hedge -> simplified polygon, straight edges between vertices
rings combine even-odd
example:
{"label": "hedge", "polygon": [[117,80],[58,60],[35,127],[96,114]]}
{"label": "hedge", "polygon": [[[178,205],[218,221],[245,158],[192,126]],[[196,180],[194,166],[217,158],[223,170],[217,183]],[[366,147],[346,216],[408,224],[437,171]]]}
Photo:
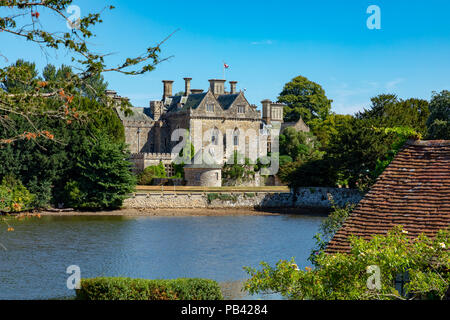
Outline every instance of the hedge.
{"label": "hedge", "polygon": [[124,278],[96,278],[92,279],[81,279],[81,289],[76,290],[76,295],[78,300],[223,300],[221,289],[216,281],[204,279],[186,279],[164,280],[151,280]]}

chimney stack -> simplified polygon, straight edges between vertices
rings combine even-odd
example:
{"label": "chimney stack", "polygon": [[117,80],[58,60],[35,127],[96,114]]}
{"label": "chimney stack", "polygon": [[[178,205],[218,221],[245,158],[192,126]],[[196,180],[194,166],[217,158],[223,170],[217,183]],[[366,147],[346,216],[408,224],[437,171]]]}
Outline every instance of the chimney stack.
{"label": "chimney stack", "polygon": [[271,109],[272,101],[267,99],[261,102],[263,107],[262,109],[263,113],[263,120],[267,123],[265,124],[270,124],[271,122]]}
{"label": "chimney stack", "polygon": [[163,80],[164,87],[163,100],[164,100],[168,97],[169,97],[173,96],[172,89],[173,91],[173,85],[174,81],[170,80]]}
{"label": "chimney stack", "polygon": [[235,81],[230,81],[230,94],[236,94],[237,92],[237,83],[239,82]]}
{"label": "chimney stack", "polygon": [[211,79],[210,81],[209,79],[210,84],[210,88],[213,94],[216,95],[223,95],[224,93],[224,85],[226,81],[226,80],[215,79]]}
{"label": "chimney stack", "polygon": [[191,82],[192,78],[184,78],[185,82],[185,96],[189,96],[191,93]]}

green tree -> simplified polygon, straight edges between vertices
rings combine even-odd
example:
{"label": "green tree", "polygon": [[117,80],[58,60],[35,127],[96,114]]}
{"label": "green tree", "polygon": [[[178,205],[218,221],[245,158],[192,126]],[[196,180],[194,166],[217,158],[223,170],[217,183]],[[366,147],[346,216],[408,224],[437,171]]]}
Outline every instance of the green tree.
{"label": "green tree", "polygon": [[[0,178],[11,175],[23,182],[27,189],[35,195],[33,205],[37,208],[45,208],[51,204],[66,203],[64,191],[67,177],[77,176],[78,171],[75,167],[75,159],[79,152],[85,152],[80,147],[87,137],[94,137],[101,133],[106,134],[116,143],[124,142],[124,128],[115,110],[97,101],[77,94],[73,99],[73,104],[78,106],[75,114],[84,112],[90,116],[71,123],[67,121],[49,116],[29,115],[27,119],[14,113],[9,115],[7,120],[11,125],[4,127],[0,132],[0,140],[26,132],[29,138],[15,140],[10,143],[0,146],[0,161],[5,165],[0,167]],[[58,74],[61,82],[65,76],[70,77],[71,69],[65,66],[58,69],[50,64],[44,70],[41,78],[32,63],[19,61],[12,66],[20,65],[27,66],[28,72],[25,74],[32,74],[36,80]],[[29,89],[10,83],[3,83],[9,90],[22,94]],[[48,98],[45,102],[50,110],[54,104],[59,104],[58,100]],[[48,129],[41,132],[33,138],[35,126]],[[80,88],[73,88],[75,92]]]}
{"label": "green tree", "polygon": [[430,103],[430,107],[431,113],[427,122],[428,130],[428,134],[427,138],[434,140],[450,140],[450,91],[444,90],[440,93],[434,93]]}
{"label": "green tree", "polygon": [[317,138],[320,144],[320,150],[325,151],[329,144],[332,136],[337,135],[340,127],[345,125],[352,120],[353,117],[350,115],[343,115],[331,113],[324,120],[317,118],[310,121],[309,124],[311,131]]}
{"label": "green tree", "polygon": [[430,110],[428,101],[420,99],[411,98],[406,100],[400,99],[395,95],[391,94],[381,94],[371,99],[372,103],[371,108],[357,114],[356,117],[359,119],[367,119],[376,120],[381,127],[408,127],[423,135],[425,135],[427,131],[427,120],[430,114]]}
{"label": "green tree", "polygon": [[313,82],[302,76],[298,76],[286,84],[283,89],[278,98],[278,101],[287,105],[284,111],[284,118],[285,122],[298,121],[301,117],[308,125],[311,120],[318,118],[321,119],[325,119],[330,112],[332,100],[330,100],[326,97],[324,89],[318,84]]}
{"label": "green tree", "polygon": [[69,194],[68,203],[75,208],[92,210],[117,209],[121,207],[124,199],[133,192],[136,184],[135,178],[131,171],[131,163],[127,160],[129,156],[125,143],[114,143],[106,134],[101,134],[94,138],[86,139],[80,147],[80,152],[76,159],[76,164],[77,176],[72,176],[72,181],[70,181],[66,187],[67,194]]}
{"label": "green tree", "polygon": [[289,156],[295,161],[300,161],[304,162],[309,160],[321,158],[323,154],[318,150],[320,146],[318,142],[316,137],[312,134],[307,132],[297,131],[296,129],[289,127],[291,128],[286,128],[280,136],[280,154]]}

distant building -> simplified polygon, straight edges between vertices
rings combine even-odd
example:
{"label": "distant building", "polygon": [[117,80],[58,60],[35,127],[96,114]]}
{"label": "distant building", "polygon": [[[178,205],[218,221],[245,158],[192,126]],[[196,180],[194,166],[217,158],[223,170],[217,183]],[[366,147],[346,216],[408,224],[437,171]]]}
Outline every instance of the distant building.
{"label": "distant building", "polygon": [[[254,160],[258,157],[266,155],[271,150],[270,137],[271,128],[284,129],[291,126],[303,131],[310,131],[301,119],[298,123],[283,123],[283,109],[285,105],[266,100],[262,101],[262,112],[257,110],[257,106],[249,103],[243,91],[237,91],[237,81],[229,81],[230,91],[225,90],[225,80],[215,79],[209,80],[209,87],[207,91],[195,89],[191,89],[191,78],[185,78],[185,90],[184,95],[173,96],[173,81],[163,80],[163,94],[161,100],[151,101],[148,108],[132,108],[133,115],[127,116],[118,109],[118,114],[125,128],[126,142],[129,146],[132,153],[131,159],[136,165],[136,170],[142,170],[148,166],[157,164],[162,161],[170,173],[172,160],[177,156],[171,152],[179,142],[172,140],[172,135],[176,129],[185,129],[189,131],[191,141],[194,146],[204,148],[208,145],[217,146],[217,150],[224,150],[223,159],[219,159],[220,166],[234,150],[248,150],[249,144],[259,152],[250,153],[244,155]],[[263,135],[269,136],[268,144],[254,143],[252,135],[247,132],[254,132],[257,138]],[[106,93],[118,101],[123,98],[112,90]]]}
{"label": "distant building", "polygon": [[410,237],[415,238],[422,233],[430,237],[435,236],[439,230],[448,228],[450,224],[450,141],[409,141],[377,181],[344,224],[329,243],[326,250],[328,253],[349,252],[350,248],[349,236],[353,235],[369,239],[375,235],[385,234],[397,225],[402,225]]}

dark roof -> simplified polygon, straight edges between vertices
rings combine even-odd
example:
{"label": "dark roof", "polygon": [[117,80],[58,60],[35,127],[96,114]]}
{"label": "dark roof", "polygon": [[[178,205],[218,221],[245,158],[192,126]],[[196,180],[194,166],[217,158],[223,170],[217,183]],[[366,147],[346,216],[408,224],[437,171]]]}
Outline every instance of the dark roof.
{"label": "dark roof", "polygon": [[202,93],[200,94],[190,94],[187,98],[186,102],[182,108],[178,110],[178,105],[183,97],[184,96],[175,96],[171,97],[172,100],[170,104],[167,108],[168,111],[170,111],[174,112],[180,110],[186,110],[190,108],[192,109],[196,109],[200,104],[203,100],[207,93]]}
{"label": "dark roof", "polygon": [[[170,111],[185,110],[190,108],[195,110],[201,103],[206,96],[208,92],[204,93],[196,94],[191,94],[187,97],[187,101],[181,109],[178,109],[178,104],[181,102],[182,96],[175,96],[171,97],[172,100],[170,104],[167,109]],[[217,97],[217,100],[223,109],[226,110],[230,108],[239,95],[240,94],[225,94]]]}
{"label": "dark roof", "polygon": [[239,95],[240,94],[224,94],[226,95],[221,95],[216,98],[224,110],[226,110],[230,108]]}
{"label": "dark roof", "polygon": [[125,116],[125,113],[119,108],[116,109],[120,119],[123,121],[133,121],[140,122],[153,121],[153,117],[150,113],[150,108],[132,107],[131,109],[133,113],[133,114],[129,116]]}
{"label": "dark roof", "polygon": [[385,234],[396,225],[402,225],[410,237],[414,238],[423,233],[431,237],[435,236],[438,230],[448,228],[450,224],[450,141],[409,141],[399,153],[350,216],[328,245],[326,251],[330,253],[350,251],[348,236],[353,235],[369,239],[374,235]]}

